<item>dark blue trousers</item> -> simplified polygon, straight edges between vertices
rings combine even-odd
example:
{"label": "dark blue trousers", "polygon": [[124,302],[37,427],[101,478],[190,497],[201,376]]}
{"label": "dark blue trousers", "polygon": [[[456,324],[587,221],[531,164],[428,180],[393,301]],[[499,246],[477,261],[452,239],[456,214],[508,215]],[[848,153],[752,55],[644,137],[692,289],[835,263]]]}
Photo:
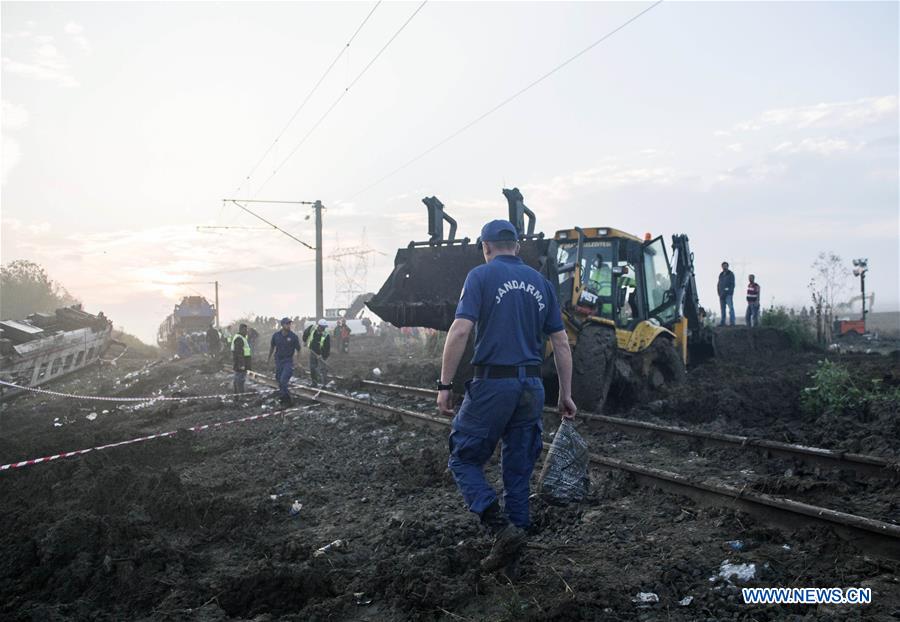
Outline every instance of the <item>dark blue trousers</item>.
{"label": "dark blue trousers", "polygon": [[275,364],[275,376],[279,384],[280,394],[283,397],[289,397],[289,381],[293,374],[293,361],[292,357],[287,359],[276,359]]}
{"label": "dark blue trousers", "polygon": [[489,379],[474,379],[468,383],[464,401],[454,419],[449,441],[450,449],[449,467],[470,511],[480,514],[499,497],[485,478],[484,467],[494,453],[497,443],[501,442],[501,462],[505,510],[511,522],[522,529],[530,525],[529,510],[530,481],[536,461],[542,450],[542,411],[544,399],[544,390],[540,378],[526,378],[521,372],[519,378]]}

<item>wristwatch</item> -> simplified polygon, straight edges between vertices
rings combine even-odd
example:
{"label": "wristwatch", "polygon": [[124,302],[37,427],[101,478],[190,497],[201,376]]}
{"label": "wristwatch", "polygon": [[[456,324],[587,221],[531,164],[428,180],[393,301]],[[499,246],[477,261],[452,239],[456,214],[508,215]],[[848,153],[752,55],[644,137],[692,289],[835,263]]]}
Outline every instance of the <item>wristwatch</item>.
{"label": "wristwatch", "polygon": [[454,386],[452,382],[448,384],[442,384],[439,378],[436,382],[438,391],[447,390],[452,390]]}

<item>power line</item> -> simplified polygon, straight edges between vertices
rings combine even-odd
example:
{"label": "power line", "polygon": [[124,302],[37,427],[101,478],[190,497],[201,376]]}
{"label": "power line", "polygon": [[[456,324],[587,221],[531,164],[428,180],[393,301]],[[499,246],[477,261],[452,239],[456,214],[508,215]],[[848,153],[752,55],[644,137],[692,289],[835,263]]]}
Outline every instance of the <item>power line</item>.
{"label": "power line", "polygon": [[578,58],[585,54],[659,5],[664,0],[658,0],[651,5],[638,13],[590,44],[549,71],[506,98],[482,114],[455,131],[437,143],[369,185],[341,201],[349,201],[364,193],[423,158],[508,104]]}
{"label": "power line", "polygon": [[[246,207],[240,204],[237,200],[232,199],[228,200],[244,211],[270,226],[276,230],[282,233],[306,247],[312,250],[317,250],[312,246],[283,229]],[[307,203],[305,202],[295,202],[298,203]]]}
{"label": "power line", "polygon": [[374,6],[359,25],[356,30],[303,100],[273,141],[254,165],[243,181],[239,185],[233,193],[237,196],[245,182],[249,181],[260,165],[269,154],[291,125],[295,119],[300,113],[339,60],[347,51],[354,40],[371,17],[382,1],[378,0]]}
{"label": "power line", "polygon": [[200,225],[195,227],[197,231],[206,230],[267,230],[265,231],[271,230],[271,227],[258,227],[236,226],[206,226]]}
{"label": "power line", "polygon": [[271,175],[267,178],[257,190],[256,195],[258,195],[269,182],[296,153],[319,126],[369,69],[426,4],[428,0],[423,1],[374,56],[356,77],[347,86],[320,118],[316,122],[291,151],[273,171]]}

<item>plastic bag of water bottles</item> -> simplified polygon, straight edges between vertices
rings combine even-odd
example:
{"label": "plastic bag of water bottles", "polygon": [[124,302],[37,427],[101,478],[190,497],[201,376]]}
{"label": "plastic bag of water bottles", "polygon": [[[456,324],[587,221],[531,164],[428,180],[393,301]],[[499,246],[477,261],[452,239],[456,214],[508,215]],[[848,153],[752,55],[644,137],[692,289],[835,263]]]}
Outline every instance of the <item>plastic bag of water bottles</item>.
{"label": "plastic bag of water bottles", "polygon": [[562,504],[581,501],[588,493],[590,487],[589,466],[589,453],[587,444],[569,420],[564,419],[561,424],[548,451],[540,477],[539,484],[539,493],[551,502]]}

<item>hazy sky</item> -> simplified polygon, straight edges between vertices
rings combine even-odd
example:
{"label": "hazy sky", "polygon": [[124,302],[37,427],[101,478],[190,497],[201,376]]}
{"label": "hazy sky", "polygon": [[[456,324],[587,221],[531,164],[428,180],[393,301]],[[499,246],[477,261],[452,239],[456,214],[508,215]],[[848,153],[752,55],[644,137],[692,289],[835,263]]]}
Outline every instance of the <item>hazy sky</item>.
{"label": "hazy sky", "polygon": [[[485,220],[506,215],[502,187],[519,186],[545,232],[575,225],[610,225],[638,234],[690,234],[703,304],[714,306],[718,263],[729,259],[741,284],[752,270],[761,282],[764,303],[807,304],[811,262],[821,249],[870,260],[868,288],[876,292],[875,311],[899,309],[898,3],[664,3],[459,136],[374,187],[368,187],[650,5],[645,3],[427,3],[273,176],[276,169],[415,10],[419,3],[382,3],[248,183],[243,180],[371,9],[370,3],[2,3],[2,262],[22,257],[37,261],[93,311],[102,309],[120,325],[148,341],[179,296],[197,291],[212,298],[212,286],[172,284],[220,279],[222,321],[244,314],[301,315],[314,312],[313,253],[276,231],[197,231],[196,225],[259,226],[221,198],[237,196],[325,202],[325,253],[366,241],[371,249],[367,286],[375,290],[389,273],[396,247],[427,237],[423,196],[437,195],[460,224],[461,234],[474,237]],[[259,210],[302,239],[314,242],[307,208],[270,206]],[[326,266],[326,307],[340,301],[331,261]]]}

